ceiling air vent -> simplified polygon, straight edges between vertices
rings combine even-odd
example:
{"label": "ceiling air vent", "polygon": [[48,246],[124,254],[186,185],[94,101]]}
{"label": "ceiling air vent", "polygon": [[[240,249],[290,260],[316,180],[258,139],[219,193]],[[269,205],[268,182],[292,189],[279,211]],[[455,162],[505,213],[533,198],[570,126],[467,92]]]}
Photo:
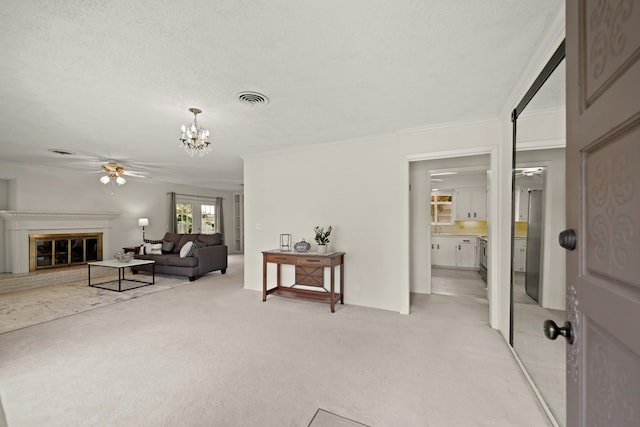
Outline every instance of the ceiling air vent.
{"label": "ceiling air vent", "polygon": [[269,103],[269,99],[265,95],[255,92],[246,91],[238,93],[238,99],[242,102],[247,103],[251,105],[265,105]]}
{"label": "ceiling air vent", "polygon": [[49,149],[48,151],[52,152],[53,153],[65,156],[66,155],[71,155],[76,154],[72,152],[64,149]]}

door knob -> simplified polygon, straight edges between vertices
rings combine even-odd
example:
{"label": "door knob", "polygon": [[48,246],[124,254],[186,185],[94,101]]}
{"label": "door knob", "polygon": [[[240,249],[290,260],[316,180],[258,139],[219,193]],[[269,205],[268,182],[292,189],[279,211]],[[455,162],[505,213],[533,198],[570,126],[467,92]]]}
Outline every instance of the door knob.
{"label": "door knob", "polygon": [[547,338],[551,340],[555,340],[560,334],[566,339],[569,344],[573,344],[574,336],[571,323],[566,320],[563,327],[559,327],[553,320],[548,319],[545,320],[543,325],[544,333]]}
{"label": "door knob", "polygon": [[563,230],[559,235],[559,242],[560,246],[568,250],[574,250],[576,247],[576,235],[575,231],[571,229]]}

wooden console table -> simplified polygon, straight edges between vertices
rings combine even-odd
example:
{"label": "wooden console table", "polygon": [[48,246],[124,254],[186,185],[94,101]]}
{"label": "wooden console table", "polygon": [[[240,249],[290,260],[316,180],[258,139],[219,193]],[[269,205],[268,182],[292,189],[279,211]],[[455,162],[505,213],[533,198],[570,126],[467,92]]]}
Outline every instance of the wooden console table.
{"label": "wooden console table", "polygon": [[[285,252],[277,250],[263,251],[263,301],[267,300],[267,295],[274,295],[292,298],[299,298],[319,302],[329,302],[331,311],[335,313],[335,304],[339,301],[344,305],[344,252],[334,252],[326,254]],[[295,265],[295,283],[291,286],[281,286],[281,264]],[[277,286],[267,290],[267,263],[277,263]],[[340,266],[340,292],[335,292],[335,270],[336,266]],[[326,267],[330,268],[330,289],[325,289],[324,284],[324,271]],[[302,285],[319,288],[319,290],[296,288],[297,285]]]}

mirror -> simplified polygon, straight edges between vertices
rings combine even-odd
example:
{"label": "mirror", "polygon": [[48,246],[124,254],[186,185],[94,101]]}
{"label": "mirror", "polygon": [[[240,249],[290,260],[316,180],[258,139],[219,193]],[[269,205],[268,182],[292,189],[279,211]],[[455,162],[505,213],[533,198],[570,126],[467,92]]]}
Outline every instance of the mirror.
{"label": "mirror", "polygon": [[513,223],[512,231],[511,332],[510,341],[523,366],[543,400],[542,404],[560,426],[566,425],[566,394],[565,378],[566,366],[566,342],[548,340],[543,334],[543,322],[549,318],[562,325],[566,319],[565,310],[565,253],[558,243],[558,235],[565,227],[565,68],[563,43],[522,101],[514,111]]}

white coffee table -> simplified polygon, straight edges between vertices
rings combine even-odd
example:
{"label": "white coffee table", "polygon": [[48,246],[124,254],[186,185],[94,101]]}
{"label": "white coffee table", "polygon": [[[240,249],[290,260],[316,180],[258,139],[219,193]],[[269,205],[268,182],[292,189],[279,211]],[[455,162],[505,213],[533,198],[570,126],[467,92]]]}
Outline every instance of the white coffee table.
{"label": "white coffee table", "polygon": [[[110,260],[91,262],[87,262],[88,270],[88,286],[119,292],[123,292],[122,285],[122,281],[127,281],[132,282],[143,283],[143,285],[133,287],[124,289],[125,291],[155,284],[155,261],[151,260],[142,260],[134,259],[128,262],[122,262],[115,260]],[[115,283],[115,280],[108,281],[97,284],[91,284],[91,267],[97,267],[116,268],[118,271],[118,290],[103,286],[99,286],[109,283]],[[125,272],[127,268],[134,266],[146,265],[148,264],[152,264],[152,281],[150,282],[139,280],[125,278]]]}

